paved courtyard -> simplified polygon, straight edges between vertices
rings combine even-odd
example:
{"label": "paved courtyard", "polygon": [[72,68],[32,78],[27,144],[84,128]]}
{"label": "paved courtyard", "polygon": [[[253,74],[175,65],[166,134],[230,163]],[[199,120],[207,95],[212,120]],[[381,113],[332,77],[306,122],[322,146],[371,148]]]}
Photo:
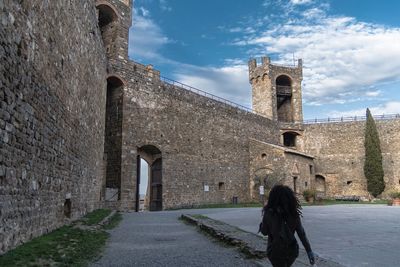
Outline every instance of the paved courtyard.
{"label": "paved courtyard", "polygon": [[[111,231],[111,237],[102,258],[91,266],[258,266],[259,262],[249,260],[233,248],[224,246],[220,243],[199,233],[193,226],[187,225],[177,219],[182,214],[204,214],[211,218],[220,220],[250,232],[257,232],[259,223],[261,219],[261,208],[238,208],[234,209],[208,209],[134,213],[124,213],[124,219],[118,227]],[[330,259],[346,266],[356,267],[361,266],[388,267],[399,266],[400,256],[398,249],[400,245],[400,207],[392,207],[381,205],[336,205],[326,206],[303,207],[303,223],[314,251],[323,258]]]}
{"label": "paved courtyard", "polygon": [[[356,267],[361,266],[387,267],[400,266],[400,256],[399,252],[400,242],[400,207],[393,207],[382,205],[343,205],[323,206],[303,207],[303,223],[311,243],[313,249],[316,253],[324,258],[328,258],[346,266]],[[226,209],[217,211],[205,210],[201,213],[215,219],[223,221],[248,231],[256,232],[258,224],[261,218],[260,208],[244,208],[242,209]]]}

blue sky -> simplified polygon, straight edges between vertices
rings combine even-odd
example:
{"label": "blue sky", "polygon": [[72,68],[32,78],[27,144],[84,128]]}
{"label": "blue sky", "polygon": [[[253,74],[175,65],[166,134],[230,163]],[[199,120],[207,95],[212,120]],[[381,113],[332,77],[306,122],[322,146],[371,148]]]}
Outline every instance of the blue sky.
{"label": "blue sky", "polygon": [[363,115],[368,106],[374,115],[400,113],[400,21],[398,13],[400,9],[400,1],[394,0],[322,0],[152,0],[134,0],[133,24],[130,30],[129,45],[129,54],[130,58],[143,64],[152,64],[164,76],[184,83],[251,108],[251,90],[248,80],[247,61],[251,58],[267,55],[271,57],[272,61],[279,64],[293,64],[293,58],[303,58],[303,114],[305,119],[345,116]]}

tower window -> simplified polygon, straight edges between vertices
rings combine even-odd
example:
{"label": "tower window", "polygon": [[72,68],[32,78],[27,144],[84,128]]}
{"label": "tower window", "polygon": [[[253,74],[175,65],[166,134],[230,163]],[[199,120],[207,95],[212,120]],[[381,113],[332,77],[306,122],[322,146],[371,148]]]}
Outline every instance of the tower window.
{"label": "tower window", "polygon": [[284,146],[291,147],[295,147],[296,145],[296,139],[297,133],[289,132],[287,132],[283,134],[283,142]]}

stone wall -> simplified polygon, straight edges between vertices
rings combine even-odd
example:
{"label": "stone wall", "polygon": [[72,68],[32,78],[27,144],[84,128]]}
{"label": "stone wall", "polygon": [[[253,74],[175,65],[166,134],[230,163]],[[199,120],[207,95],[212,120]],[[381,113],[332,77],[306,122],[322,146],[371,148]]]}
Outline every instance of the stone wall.
{"label": "stone wall", "polygon": [[[127,83],[124,89],[122,175],[122,208],[128,208],[134,206],[134,201],[136,182],[136,158],[138,148],[148,145],[154,146],[160,150],[162,155],[163,191],[163,208],[173,208],[208,203],[229,203],[235,195],[241,203],[249,201],[249,138],[255,138],[276,144],[280,141],[277,134],[277,124],[263,117],[233,107],[178,87],[167,84],[160,81],[158,72],[150,69],[144,70],[139,64],[130,64],[117,71]],[[204,191],[204,185],[209,186],[209,192]]]}
{"label": "stone wall", "polygon": [[[64,224],[67,216],[77,218],[94,209],[99,203],[102,175],[102,164],[104,135],[106,87],[106,58],[98,27],[94,1],[86,0],[66,1],[62,0],[42,1],[37,0],[23,1],[7,1],[0,1],[0,129],[0,254],[32,238],[52,230]],[[70,202],[71,210],[67,210]]]}
{"label": "stone wall", "polygon": [[[305,152],[316,156],[316,173],[325,177],[326,181],[327,194],[332,197],[338,195],[356,195],[368,197],[366,186],[366,180],[363,171],[363,166],[365,157],[364,142],[364,134],[365,122],[345,122],[343,123],[335,123],[304,125],[305,132],[299,139],[299,145]],[[400,130],[400,120],[384,120],[376,122],[380,137],[386,186],[386,190],[395,189],[400,189],[400,173],[399,169],[400,165],[400,156],[399,152],[400,146],[400,136],[398,133]]]}
{"label": "stone wall", "polygon": [[313,188],[315,175],[314,170],[314,162],[312,156],[290,149],[284,147],[262,142],[258,140],[250,140],[250,196],[255,201],[262,199],[260,195],[260,186],[263,186],[264,190],[264,195],[267,195],[272,186],[277,183],[282,183],[287,185],[290,187],[301,197],[302,193],[304,190]]}

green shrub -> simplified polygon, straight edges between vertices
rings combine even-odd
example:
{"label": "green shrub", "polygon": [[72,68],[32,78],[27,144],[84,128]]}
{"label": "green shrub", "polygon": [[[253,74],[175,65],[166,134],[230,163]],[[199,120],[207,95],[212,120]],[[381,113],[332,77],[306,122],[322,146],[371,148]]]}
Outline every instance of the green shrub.
{"label": "green shrub", "polygon": [[389,194],[390,197],[393,198],[400,198],[400,191],[390,191]]}
{"label": "green shrub", "polygon": [[315,190],[311,189],[307,189],[303,191],[303,196],[307,202],[310,198],[315,198],[316,193]]}

